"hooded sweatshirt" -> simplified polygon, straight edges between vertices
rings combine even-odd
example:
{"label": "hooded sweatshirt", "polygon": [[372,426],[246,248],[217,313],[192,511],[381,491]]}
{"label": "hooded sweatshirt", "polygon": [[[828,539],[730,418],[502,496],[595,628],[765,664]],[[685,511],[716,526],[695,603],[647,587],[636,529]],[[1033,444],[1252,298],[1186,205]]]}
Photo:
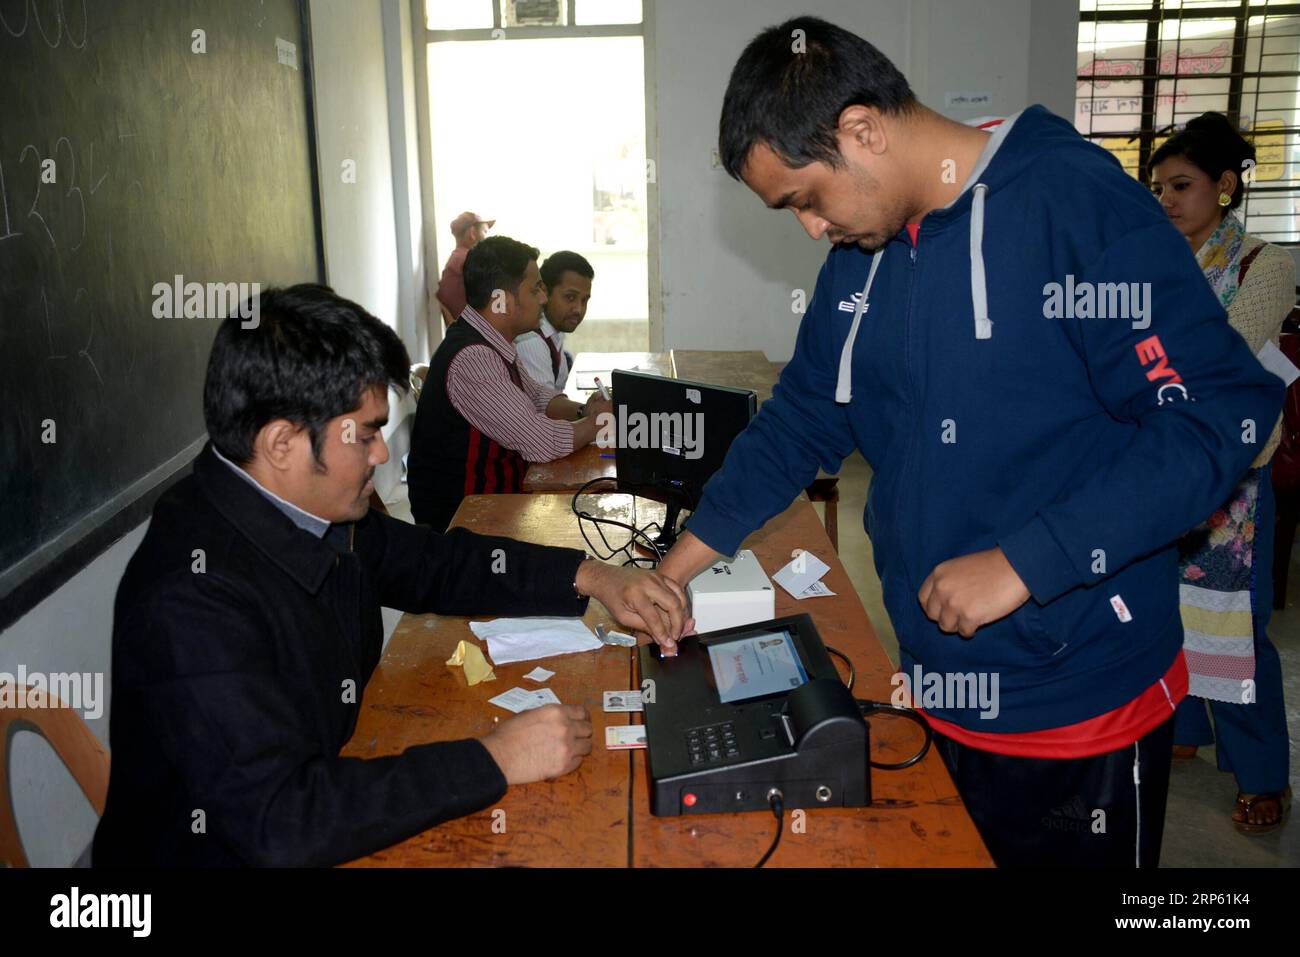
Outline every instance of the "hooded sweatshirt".
{"label": "hooded sweatshirt", "polygon": [[[1228,322],[1186,243],[1147,190],[1064,120],[1035,105],[997,127],[957,200],[924,216],[914,247],[904,230],[873,254],[853,245],[835,246],[828,256],[779,384],[708,484],[687,527],[711,549],[732,555],[747,534],[781,511],[822,469],[833,473],[856,447],[874,470],[864,516],[886,605],[899,641],[903,674],[938,674],[944,680],[998,676],[997,711],[952,701],[926,711],[972,731],[1018,733],[1072,725],[1129,703],[1168,671],[1182,647],[1176,539],[1222,504],[1267,437],[1284,397],[1282,381],[1263,368]],[[979,628],[970,639],[940,631],[918,602],[919,587],[939,563],[999,546],[1033,596],[1008,616]]]}

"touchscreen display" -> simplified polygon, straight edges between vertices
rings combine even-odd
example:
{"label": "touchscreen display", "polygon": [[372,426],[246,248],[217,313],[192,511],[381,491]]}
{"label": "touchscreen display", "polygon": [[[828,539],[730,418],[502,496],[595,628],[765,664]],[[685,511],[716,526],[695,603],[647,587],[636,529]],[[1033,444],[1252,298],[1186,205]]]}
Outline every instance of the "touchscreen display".
{"label": "touchscreen display", "polygon": [[807,682],[808,678],[790,633],[785,630],[758,633],[735,640],[708,646],[708,652],[721,703],[743,701],[793,689]]}

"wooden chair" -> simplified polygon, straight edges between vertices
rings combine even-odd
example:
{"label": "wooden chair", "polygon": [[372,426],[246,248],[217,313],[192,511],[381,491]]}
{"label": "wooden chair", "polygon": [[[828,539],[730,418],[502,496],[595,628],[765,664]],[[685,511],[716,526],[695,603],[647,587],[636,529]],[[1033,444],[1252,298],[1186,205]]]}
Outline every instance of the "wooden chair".
{"label": "wooden chair", "polygon": [[[12,743],[18,731],[30,731],[40,735],[47,741],[66,766],[99,816],[104,812],[109,779],[110,761],[108,752],[90,730],[77,712],[46,692],[28,688],[22,707],[0,707],[0,863],[0,867],[29,867],[18,830],[10,793],[9,774]],[[11,684],[0,686],[0,692],[17,700],[18,689]]]}
{"label": "wooden chair", "polygon": [[839,477],[827,477],[817,479],[805,490],[811,502],[824,502],[824,520],[827,533],[833,547],[838,555],[838,535],[837,506],[839,497],[837,485]]}

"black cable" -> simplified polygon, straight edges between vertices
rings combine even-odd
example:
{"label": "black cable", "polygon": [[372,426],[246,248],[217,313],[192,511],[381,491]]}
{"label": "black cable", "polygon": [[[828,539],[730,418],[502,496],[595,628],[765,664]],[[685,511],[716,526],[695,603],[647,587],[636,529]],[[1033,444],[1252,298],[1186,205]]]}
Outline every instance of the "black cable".
{"label": "black cable", "polygon": [[[657,522],[650,522],[643,528],[613,519],[596,516],[578,507],[578,500],[590,487],[599,483],[617,481],[609,477],[599,477],[583,484],[574,494],[571,501],[571,509],[579,520],[579,529],[588,547],[603,562],[624,553],[628,558],[622,565],[638,565],[646,563],[655,568],[664,555],[648,532],[652,530],[663,531]],[[629,541],[616,549],[604,535],[603,525],[618,527],[631,533]],[[601,554],[591,540],[583,523],[583,519],[592,522],[608,554]],[[631,550],[637,538],[644,540],[654,554],[654,558],[634,555]],[[631,497],[633,502],[633,522],[636,523],[636,495]]]}
{"label": "black cable", "polygon": [[855,699],[864,718],[877,713],[887,713],[896,714],[913,721],[923,729],[925,739],[922,747],[917,753],[903,762],[893,763],[882,763],[868,760],[869,765],[873,768],[884,770],[902,770],[919,762],[929,751],[932,741],[932,730],[921,714],[913,709],[886,703],[860,699]]}
{"label": "black cable", "polygon": [[856,672],[853,664],[847,655],[835,648],[828,646],[824,646],[826,651],[830,654],[837,656],[845,662],[849,669],[849,676],[846,682],[846,686],[847,690],[852,691],[855,681]]}
{"label": "black cable", "polygon": [[768,795],[769,803],[777,821],[777,829],[771,845],[763,856],[755,866],[755,869],[762,868],[771,857],[777,848],[781,838],[784,824],[783,819],[784,810],[783,795],[778,789],[773,788]]}

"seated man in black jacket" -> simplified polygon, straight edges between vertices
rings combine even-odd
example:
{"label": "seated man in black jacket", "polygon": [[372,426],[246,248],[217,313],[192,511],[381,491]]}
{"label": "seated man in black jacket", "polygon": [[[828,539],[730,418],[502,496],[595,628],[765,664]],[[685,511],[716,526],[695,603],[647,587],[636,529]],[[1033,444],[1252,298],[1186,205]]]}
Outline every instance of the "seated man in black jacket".
{"label": "seated man in black jacket", "polygon": [[685,594],[656,574],[588,561],[582,552],[477,535],[459,528],[443,535],[369,510],[373,471],[389,457],[381,429],[388,419],[388,385],[404,388],[410,359],[396,334],[360,307],[316,285],[262,293],[257,328],[244,330],[236,317],[222,323],[213,345],[203,394],[209,441],[188,475],[164,495],[118,589],[113,635],[112,768],[106,809],[96,834],[92,861],[97,865],[327,865],[373,852],[441,822],[488,806],[513,785],[573,772],[591,750],[592,725],[584,708],[552,705],[509,719],[484,738],[417,745],[396,756],[367,760],[339,757],[355,727],[363,689],[379,660],[382,641],[381,607],[456,615],[581,615],[594,595],[626,626],[677,636],[684,621]]}

